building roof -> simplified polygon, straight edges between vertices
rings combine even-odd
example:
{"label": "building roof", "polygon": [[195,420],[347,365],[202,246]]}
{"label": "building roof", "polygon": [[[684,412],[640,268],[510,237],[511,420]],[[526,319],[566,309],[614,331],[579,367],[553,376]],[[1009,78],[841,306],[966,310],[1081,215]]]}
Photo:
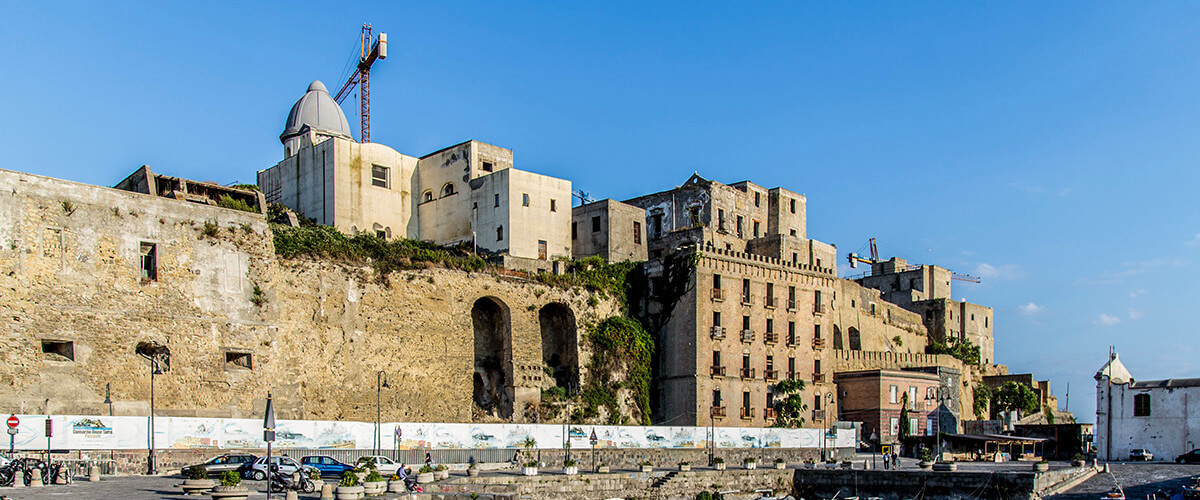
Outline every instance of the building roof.
{"label": "building roof", "polygon": [[1195,387],[1200,386],[1200,378],[1187,378],[1185,379],[1171,379],[1147,381],[1133,381],[1130,385],[1131,388],[1165,388],[1188,387]]}
{"label": "building roof", "polygon": [[1098,381],[1107,376],[1111,384],[1122,384],[1127,383],[1133,380],[1132,375],[1120,361],[1117,353],[1113,352],[1109,361],[1096,373],[1094,378]]}
{"label": "building roof", "polygon": [[949,437],[954,438],[968,440],[1003,443],[1016,442],[1041,442],[1047,440],[1043,438],[1028,437],[994,434],[948,434]]}
{"label": "building roof", "polygon": [[302,134],[304,126],[326,134],[351,138],[351,131],[347,120],[340,106],[335,102],[322,82],[318,80],[311,83],[306,93],[294,104],[289,113],[284,130],[280,137],[281,143],[291,137]]}

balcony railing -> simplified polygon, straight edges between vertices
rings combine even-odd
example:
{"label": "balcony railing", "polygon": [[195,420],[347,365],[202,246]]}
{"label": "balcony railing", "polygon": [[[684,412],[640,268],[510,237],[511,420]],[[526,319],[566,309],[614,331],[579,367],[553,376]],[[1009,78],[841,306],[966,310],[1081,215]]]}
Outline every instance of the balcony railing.
{"label": "balcony railing", "polygon": [[741,409],[741,419],[753,419],[755,415],[754,408],[745,408],[745,407]]}
{"label": "balcony railing", "polygon": [[744,368],[740,370],[740,377],[743,379],[751,379],[755,378],[755,370],[752,368]]}
{"label": "balcony railing", "polygon": [[797,373],[793,371],[789,371],[785,373],[788,380],[796,380],[797,376]]}
{"label": "balcony railing", "polygon": [[812,382],[815,383],[823,383],[825,378],[823,373],[813,373],[812,376]]}
{"label": "balcony railing", "polygon": [[722,326],[712,326],[710,329],[710,334],[712,339],[716,340],[725,339],[725,328]]}
{"label": "balcony railing", "polygon": [[742,297],[741,302],[744,305],[750,305],[753,303],[752,298],[750,295],[743,293]]}
{"label": "balcony railing", "polygon": [[755,335],[753,330],[746,329],[742,331],[742,336],[741,341],[745,343],[750,343],[754,341]]}
{"label": "balcony railing", "polygon": [[764,335],[764,339],[765,343],[770,344],[774,344],[778,343],[779,339],[779,335],[774,332],[766,332]]}
{"label": "balcony railing", "polygon": [[823,421],[825,418],[825,410],[812,410],[812,419],[815,421]]}
{"label": "balcony railing", "polygon": [[776,304],[776,302],[773,296],[768,295],[766,298],[765,303],[765,307],[770,308],[775,308]]}
{"label": "balcony railing", "polygon": [[796,344],[796,338],[794,334],[789,334],[786,340],[786,345],[791,346],[795,346]]}
{"label": "balcony railing", "polygon": [[778,370],[764,370],[764,376],[765,380],[770,381],[774,381],[778,379]]}
{"label": "balcony railing", "polygon": [[813,314],[824,314],[826,311],[826,306],[822,303],[813,303]]}
{"label": "balcony railing", "polygon": [[723,301],[724,297],[723,289],[717,288],[712,288],[712,300]]}
{"label": "balcony railing", "polygon": [[825,348],[825,343],[824,339],[820,338],[814,338],[813,341],[813,348],[816,349],[821,349]]}
{"label": "balcony railing", "polygon": [[796,300],[794,299],[788,299],[787,302],[787,310],[792,311],[796,310]]}
{"label": "balcony railing", "polygon": [[776,409],[772,408],[764,408],[764,419],[773,419],[777,418],[778,414]]}
{"label": "balcony railing", "polygon": [[710,366],[710,374],[713,376],[722,376],[722,377],[726,375],[726,368],[723,366]]}
{"label": "balcony railing", "polygon": [[726,417],[726,406],[712,406],[711,409],[711,415],[714,417]]}

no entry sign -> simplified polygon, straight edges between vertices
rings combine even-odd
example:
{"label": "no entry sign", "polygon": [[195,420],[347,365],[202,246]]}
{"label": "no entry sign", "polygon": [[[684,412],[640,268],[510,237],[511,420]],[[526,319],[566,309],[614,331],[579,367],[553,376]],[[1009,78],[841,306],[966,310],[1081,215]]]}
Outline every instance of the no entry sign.
{"label": "no entry sign", "polygon": [[14,428],[18,427],[19,423],[19,419],[14,415],[11,415],[7,420],[7,424],[9,428]]}

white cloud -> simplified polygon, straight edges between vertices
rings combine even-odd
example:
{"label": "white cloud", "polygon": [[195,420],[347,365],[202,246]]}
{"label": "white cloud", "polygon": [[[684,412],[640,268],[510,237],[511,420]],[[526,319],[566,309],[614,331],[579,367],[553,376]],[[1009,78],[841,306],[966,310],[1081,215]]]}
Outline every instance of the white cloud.
{"label": "white cloud", "polygon": [[1186,246],[1200,246],[1200,233],[1197,233],[1192,239],[1186,242],[1185,243]]}
{"label": "white cloud", "polygon": [[1118,317],[1113,316],[1106,314],[1101,314],[1093,323],[1094,325],[1101,326],[1113,326],[1119,324],[1122,320]]}
{"label": "white cloud", "polygon": [[1146,315],[1142,311],[1130,308],[1128,311],[1128,316],[1130,320],[1137,320],[1142,318]]}
{"label": "white cloud", "polygon": [[1135,298],[1145,294],[1148,292],[1144,289],[1138,289],[1131,292],[1130,291],[1130,296],[1131,298]]}
{"label": "white cloud", "polygon": [[1032,302],[1017,307],[1019,314],[1027,316],[1035,315],[1041,313],[1045,311],[1045,307],[1036,304]]}
{"label": "white cloud", "polygon": [[998,280],[1008,280],[1017,279],[1025,277],[1026,273],[1020,266],[1011,264],[995,266],[987,263],[981,263],[974,269],[974,273],[982,278]]}

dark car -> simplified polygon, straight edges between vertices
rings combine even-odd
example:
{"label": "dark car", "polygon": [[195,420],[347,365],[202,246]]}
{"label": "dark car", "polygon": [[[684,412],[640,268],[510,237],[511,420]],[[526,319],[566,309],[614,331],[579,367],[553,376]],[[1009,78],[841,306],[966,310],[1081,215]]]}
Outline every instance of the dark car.
{"label": "dark car", "polygon": [[300,463],[305,466],[309,466],[317,469],[321,475],[327,475],[340,476],[345,470],[353,470],[354,466],[343,463],[329,456],[317,455],[304,456],[300,459]]}
{"label": "dark car", "polygon": [[1200,449],[1196,449],[1181,455],[1175,458],[1175,463],[1200,463]]}
{"label": "dark car", "polygon": [[1133,449],[1130,453],[1129,461],[1142,461],[1149,462],[1153,460],[1154,458],[1153,454],[1148,450],[1144,449]]}
{"label": "dark car", "polygon": [[237,471],[244,465],[254,462],[257,457],[252,454],[224,454],[212,458],[198,465],[204,466],[209,475],[218,475],[226,471]]}

